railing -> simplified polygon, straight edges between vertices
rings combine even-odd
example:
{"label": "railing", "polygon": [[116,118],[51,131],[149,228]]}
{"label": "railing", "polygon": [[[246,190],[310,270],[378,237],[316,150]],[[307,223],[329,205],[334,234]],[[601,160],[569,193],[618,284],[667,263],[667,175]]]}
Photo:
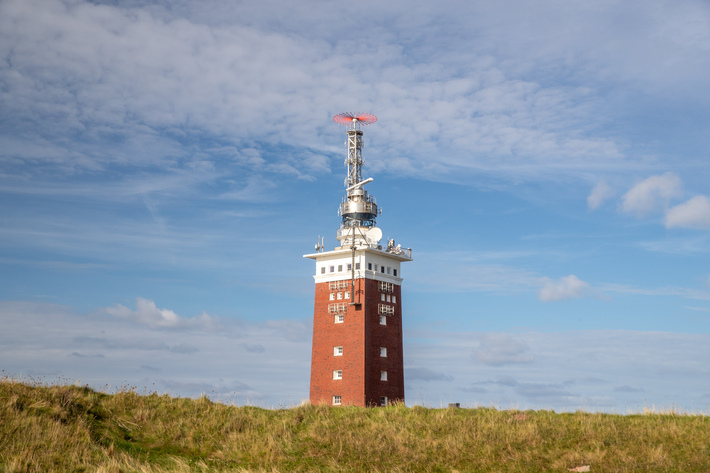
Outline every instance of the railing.
{"label": "railing", "polygon": [[394,306],[387,305],[383,304],[379,304],[378,307],[378,313],[381,315],[393,315],[395,311],[395,310]]}
{"label": "railing", "polygon": [[386,250],[386,252],[397,255],[400,255],[411,259],[412,257],[412,248],[407,248],[395,247],[390,249]]}
{"label": "railing", "polygon": [[377,214],[377,204],[373,202],[345,202],[341,204],[341,215],[352,213],[362,213]]}
{"label": "railing", "polygon": [[389,282],[379,281],[378,283],[378,287],[380,292],[389,293],[391,293],[390,294],[394,292],[394,284]]}
{"label": "railing", "polygon": [[330,291],[334,291],[342,289],[346,289],[349,288],[351,281],[349,280],[344,280],[340,281],[329,282],[329,287]]}
{"label": "railing", "polygon": [[336,304],[331,304],[328,306],[328,310],[330,314],[335,314],[339,313],[346,312],[347,308],[347,304],[345,303],[338,303]]}

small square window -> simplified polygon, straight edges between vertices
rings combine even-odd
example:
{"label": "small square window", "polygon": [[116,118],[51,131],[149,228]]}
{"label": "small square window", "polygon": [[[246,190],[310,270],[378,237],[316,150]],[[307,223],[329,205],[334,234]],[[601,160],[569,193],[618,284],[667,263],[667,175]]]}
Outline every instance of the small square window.
{"label": "small square window", "polygon": [[329,300],[333,301],[334,299],[335,301],[335,295],[334,293],[330,293],[329,296]]}
{"label": "small square window", "polygon": [[386,300],[386,296],[383,292],[381,295],[381,301],[385,302],[384,301]]}
{"label": "small square window", "polygon": [[355,268],[356,270],[360,270],[361,266],[360,267],[360,262],[356,262],[358,263],[355,263]]}
{"label": "small square window", "polygon": [[342,272],[343,268],[343,266],[342,265],[338,265],[338,272]]}
{"label": "small square window", "polygon": [[337,298],[338,300],[342,300],[343,296],[342,292],[338,292],[337,294]]}
{"label": "small square window", "polygon": [[344,321],[344,315],[342,314],[338,314],[336,315],[335,316],[334,323],[338,324],[339,323],[343,323]]}
{"label": "small square window", "polygon": [[341,396],[339,395],[334,395],[332,398],[332,404],[335,405],[341,405]]}
{"label": "small square window", "polygon": [[393,295],[392,298],[392,302],[395,303],[397,302],[396,298],[397,297]]}
{"label": "small square window", "polygon": [[380,380],[383,381],[387,381],[387,371],[381,371],[381,376]]}
{"label": "small square window", "polygon": [[325,265],[324,267],[321,267],[321,274],[325,274],[326,270],[326,269]]}
{"label": "small square window", "polygon": [[396,278],[397,274],[397,269],[393,269],[393,276],[395,276]]}
{"label": "small square window", "polygon": [[338,347],[334,347],[334,356],[342,356],[343,352],[343,347],[341,346],[336,346]]}
{"label": "small square window", "polygon": [[387,295],[387,302],[391,302],[391,295]]}
{"label": "small square window", "polygon": [[386,316],[382,315],[380,317],[380,324],[382,325],[386,325]]}
{"label": "small square window", "polygon": [[387,267],[387,274],[390,274],[391,268],[389,267]]}
{"label": "small square window", "polygon": [[347,299],[351,298],[350,297],[350,292],[348,291],[347,290],[344,294],[344,298]]}
{"label": "small square window", "polygon": [[380,347],[380,357],[387,357],[387,348],[385,347]]}
{"label": "small square window", "polygon": [[335,266],[330,266],[330,271],[332,274],[335,270]]}
{"label": "small square window", "polygon": [[372,263],[368,263],[368,270],[372,270],[373,269],[372,267]]}
{"label": "small square window", "polygon": [[381,396],[381,406],[387,406],[387,404],[388,400],[386,396]]}
{"label": "small square window", "polygon": [[336,380],[342,379],[342,370],[334,370],[333,373],[333,379]]}

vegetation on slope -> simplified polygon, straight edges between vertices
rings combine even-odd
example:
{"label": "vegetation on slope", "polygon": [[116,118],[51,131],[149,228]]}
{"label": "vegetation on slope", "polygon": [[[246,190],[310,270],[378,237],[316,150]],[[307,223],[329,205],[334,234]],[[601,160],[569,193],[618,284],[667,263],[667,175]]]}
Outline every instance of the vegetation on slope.
{"label": "vegetation on slope", "polygon": [[213,402],[205,397],[194,400],[127,391],[109,395],[81,386],[30,386],[10,379],[0,380],[0,472],[80,471],[125,472],[202,471],[507,471],[524,472],[563,471],[586,464],[594,471],[659,471],[710,472],[710,419],[705,415],[658,414],[620,415],[581,413],[559,414],[548,411],[501,411],[488,408],[466,409],[438,409],[397,406],[371,409],[306,405],[289,409],[271,410],[253,407],[235,407]]}

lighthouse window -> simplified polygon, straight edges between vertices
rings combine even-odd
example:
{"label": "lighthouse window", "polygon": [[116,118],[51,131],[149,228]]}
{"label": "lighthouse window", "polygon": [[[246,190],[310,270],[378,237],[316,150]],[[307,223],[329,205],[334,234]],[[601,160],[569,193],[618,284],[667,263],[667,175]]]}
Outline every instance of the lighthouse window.
{"label": "lighthouse window", "polygon": [[339,395],[334,395],[332,398],[332,404],[335,405],[341,405],[341,396]]}
{"label": "lighthouse window", "polygon": [[385,301],[386,299],[386,297],[384,293],[382,293],[381,296],[381,301]]}
{"label": "lighthouse window", "polygon": [[330,272],[333,273],[335,269],[335,266],[330,266]]}
{"label": "lighthouse window", "polygon": [[333,379],[336,380],[342,379],[342,370],[334,370],[333,373]]}
{"label": "lighthouse window", "polygon": [[330,293],[329,298],[329,300],[333,301],[334,299],[335,301],[335,295],[334,293]]}
{"label": "lighthouse window", "polygon": [[321,267],[321,274],[325,274],[326,270],[326,268],[325,267]]}
{"label": "lighthouse window", "polygon": [[381,406],[387,406],[387,400],[388,400],[386,396],[381,396]]}
{"label": "lighthouse window", "polygon": [[343,323],[344,321],[344,314],[339,314],[335,315],[334,323],[338,324],[339,323]]}
{"label": "lighthouse window", "polygon": [[397,274],[397,269],[393,269],[393,274],[396,278]]}
{"label": "lighthouse window", "polygon": [[382,325],[386,325],[386,316],[382,315],[380,317],[380,324]]}
{"label": "lighthouse window", "polygon": [[385,347],[380,347],[380,357],[387,357],[387,348]]}
{"label": "lighthouse window", "polygon": [[343,266],[342,265],[338,265],[338,272],[342,272],[343,268],[342,270]]}
{"label": "lighthouse window", "polygon": [[368,263],[368,270],[372,270],[373,269],[372,267],[372,263]]}
{"label": "lighthouse window", "polygon": [[341,346],[336,346],[338,347],[334,347],[334,356],[342,356],[343,354],[343,347]]}
{"label": "lighthouse window", "polygon": [[387,381],[387,371],[381,371],[381,381]]}

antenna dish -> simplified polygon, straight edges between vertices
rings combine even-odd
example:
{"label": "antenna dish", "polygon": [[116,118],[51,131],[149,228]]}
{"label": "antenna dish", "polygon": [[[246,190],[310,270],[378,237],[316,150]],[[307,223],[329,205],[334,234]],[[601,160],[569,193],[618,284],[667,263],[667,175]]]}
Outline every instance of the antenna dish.
{"label": "antenna dish", "polygon": [[380,228],[376,227],[372,227],[372,228],[368,230],[365,236],[368,241],[372,244],[377,244],[382,238],[382,232]]}
{"label": "antenna dish", "polygon": [[345,112],[334,116],[333,120],[337,123],[345,125],[368,125],[377,122],[377,117],[371,114],[367,113],[362,113],[358,112],[354,113],[350,112]]}

